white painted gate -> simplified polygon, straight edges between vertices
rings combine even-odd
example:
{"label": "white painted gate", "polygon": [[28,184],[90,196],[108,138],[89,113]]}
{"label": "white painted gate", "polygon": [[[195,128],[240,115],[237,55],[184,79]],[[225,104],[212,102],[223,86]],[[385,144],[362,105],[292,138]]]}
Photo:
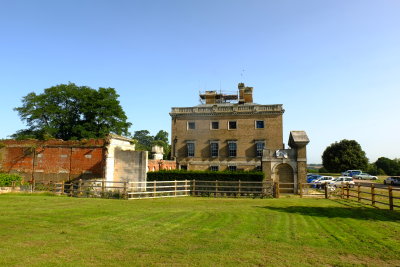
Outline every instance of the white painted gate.
{"label": "white painted gate", "polygon": [[176,197],[189,196],[190,190],[190,181],[186,180],[182,181],[178,181],[157,181],[135,182],[129,182],[128,193],[128,199],[154,198]]}

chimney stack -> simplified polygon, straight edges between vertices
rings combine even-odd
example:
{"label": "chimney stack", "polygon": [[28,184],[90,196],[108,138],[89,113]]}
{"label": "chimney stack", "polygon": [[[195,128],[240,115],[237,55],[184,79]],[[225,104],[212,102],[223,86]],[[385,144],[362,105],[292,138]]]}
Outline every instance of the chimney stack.
{"label": "chimney stack", "polygon": [[253,87],[245,87],[244,83],[240,83],[238,84],[239,94],[239,104],[249,103],[253,103]]}
{"label": "chimney stack", "polygon": [[205,96],[206,104],[216,104],[217,100],[216,102],[217,95],[216,91],[206,91]]}

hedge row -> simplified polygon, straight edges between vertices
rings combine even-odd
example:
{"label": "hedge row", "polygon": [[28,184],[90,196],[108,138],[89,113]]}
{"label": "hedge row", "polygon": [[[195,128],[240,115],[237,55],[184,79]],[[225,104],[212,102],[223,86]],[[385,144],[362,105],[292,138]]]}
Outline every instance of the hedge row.
{"label": "hedge row", "polygon": [[224,181],[239,181],[237,180],[246,181],[262,181],[264,178],[264,172],[233,171],[196,171],[174,170],[160,170],[162,171],[150,172],[147,173],[147,181],[162,181],[185,180],[196,180],[213,181],[217,180]]}
{"label": "hedge row", "polygon": [[22,180],[22,177],[16,174],[0,173],[0,186],[5,187],[7,187],[12,186],[12,182],[15,182],[15,185],[20,185]]}

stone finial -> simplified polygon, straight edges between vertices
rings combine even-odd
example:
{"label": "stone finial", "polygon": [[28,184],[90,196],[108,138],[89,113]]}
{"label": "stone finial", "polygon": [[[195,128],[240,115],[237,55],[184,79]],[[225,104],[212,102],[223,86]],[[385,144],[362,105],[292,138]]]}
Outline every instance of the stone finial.
{"label": "stone finial", "polygon": [[305,131],[292,131],[290,132],[289,141],[289,146],[293,148],[303,147],[307,145],[310,141]]}
{"label": "stone finial", "polygon": [[163,148],[164,147],[156,145],[152,147],[153,159],[158,160],[162,160],[163,158],[164,153]]}

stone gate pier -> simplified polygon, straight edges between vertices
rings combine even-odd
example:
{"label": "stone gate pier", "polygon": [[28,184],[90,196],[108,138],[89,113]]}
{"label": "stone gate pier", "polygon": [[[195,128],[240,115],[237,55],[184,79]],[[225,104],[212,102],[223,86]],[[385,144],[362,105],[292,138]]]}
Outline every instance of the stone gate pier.
{"label": "stone gate pier", "polygon": [[290,149],[282,149],[278,150],[264,149],[262,159],[262,169],[265,174],[266,180],[280,183],[280,191],[283,193],[296,193],[298,189],[297,186],[299,182],[306,182],[307,166],[306,146],[309,142],[309,139],[305,131],[290,131],[289,142]]}

